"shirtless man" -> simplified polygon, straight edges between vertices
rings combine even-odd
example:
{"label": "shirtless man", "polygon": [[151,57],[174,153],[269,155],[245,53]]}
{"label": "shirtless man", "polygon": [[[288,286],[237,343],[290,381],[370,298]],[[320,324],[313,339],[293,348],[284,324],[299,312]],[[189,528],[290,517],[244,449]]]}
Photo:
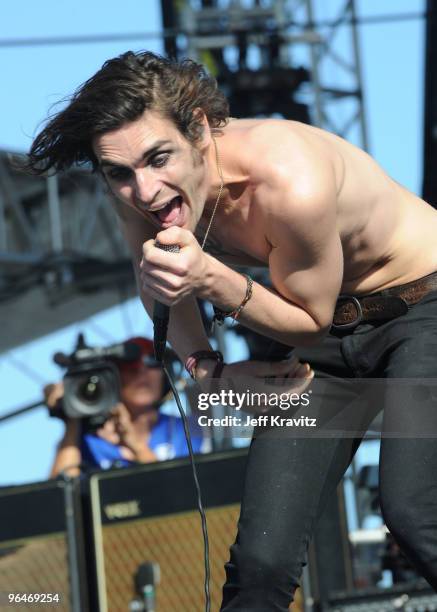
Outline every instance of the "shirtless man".
{"label": "shirtless man", "polygon": [[[131,248],[142,299],[150,315],[154,299],[172,305],[169,340],[184,362],[191,356],[192,371],[199,382],[222,373],[216,354],[192,355],[210,349],[195,303],[195,298],[207,299],[223,314],[232,313],[242,325],[296,350],[299,359],[310,362],[316,373],[347,377],[434,377],[437,367],[430,341],[437,345],[437,250],[437,211],[388,177],[367,154],[334,135],[292,121],[229,119],[226,101],[200,67],[191,62],[177,64],[148,53],[128,53],[110,61],[77,92],[66,109],[53,118],[32,145],[28,166],[34,171],[61,170],[76,162],[90,161],[100,171],[112,192],[125,236]],[[337,486],[357,447],[356,438],[271,439],[261,434],[252,440],[238,537],[228,563],[222,610],[287,610],[305,562],[307,544],[328,494]],[[433,587],[437,589],[437,497],[435,493],[437,458],[433,439],[383,438],[381,448],[381,500],[385,521],[406,554]],[[245,362],[224,365],[224,378],[295,374],[295,361],[274,363]],[[268,266],[273,288],[263,287],[232,269],[235,264]],[[384,407],[384,419],[407,419],[388,393]],[[178,255],[156,248],[155,237],[162,245],[179,244]],[[209,254],[200,247],[205,235],[210,248]],[[353,295],[354,299],[340,300],[339,294]],[[304,366],[299,376],[311,376]]]}

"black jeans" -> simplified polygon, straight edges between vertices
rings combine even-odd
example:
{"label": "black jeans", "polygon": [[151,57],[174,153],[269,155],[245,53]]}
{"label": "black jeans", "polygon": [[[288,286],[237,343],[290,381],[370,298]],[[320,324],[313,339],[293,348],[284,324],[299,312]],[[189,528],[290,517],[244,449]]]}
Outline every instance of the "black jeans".
{"label": "black jeans", "polygon": [[[282,440],[269,436],[267,431],[256,432],[251,444],[237,538],[231,549],[230,561],[226,565],[227,580],[223,590],[222,612],[287,611],[305,564],[307,549],[318,517],[321,513],[327,498],[337,486],[353,457],[362,436],[344,436],[326,437],[286,435]],[[433,291],[409,309],[408,313],[393,320],[375,325],[363,323],[347,334],[330,335],[318,346],[295,350],[300,359],[311,363],[317,377],[364,378],[437,378],[437,291]],[[420,573],[437,591],[437,440],[437,409],[430,413],[429,408],[425,416],[428,437],[396,436],[382,436],[380,456],[380,498],[383,515],[387,526],[404,552]],[[366,413],[369,422],[363,422],[363,413],[350,409],[351,428],[355,419],[360,419],[359,430],[365,430],[379,410],[383,408],[383,429],[408,432],[421,417],[419,409],[412,410],[388,389],[382,405]],[[433,406],[437,408],[437,394]],[[298,415],[306,414],[301,408]]]}

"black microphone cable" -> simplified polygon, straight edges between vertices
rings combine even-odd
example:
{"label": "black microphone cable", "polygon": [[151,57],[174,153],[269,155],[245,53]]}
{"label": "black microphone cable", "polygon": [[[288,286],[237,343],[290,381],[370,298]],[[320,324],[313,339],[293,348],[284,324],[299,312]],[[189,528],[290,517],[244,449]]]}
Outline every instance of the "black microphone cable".
{"label": "black microphone cable", "polygon": [[[204,555],[205,577],[204,586],[206,602],[205,612],[210,612],[210,575],[209,552],[209,543],[206,518],[202,502],[200,486],[197,473],[188,422],[180,400],[178,392],[170,373],[166,366],[164,358],[165,354],[167,335],[167,330],[169,322],[170,310],[169,306],[156,301],[154,305],[153,319],[154,327],[154,344],[155,358],[162,366],[176,401],[182,421],[190,459],[197,496],[198,509],[200,513],[204,543]],[[181,248],[177,245],[164,245],[155,240],[155,246],[167,252],[178,253]]]}
{"label": "black microphone cable", "polygon": [[162,360],[162,367],[172,391],[182,419],[193,475],[193,477],[197,493],[197,501],[199,513],[200,513],[204,544],[204,560],[205,574],[204,587],[206,603],[205,608],[205,612],[210,612],[211,608],[210,587],[210,574],[209,551],[209,542],[206,517],[202,502],[201,493],[191,440],[191,436],[185,412],[183,409],[178,392],[170,373],[165,364]]}

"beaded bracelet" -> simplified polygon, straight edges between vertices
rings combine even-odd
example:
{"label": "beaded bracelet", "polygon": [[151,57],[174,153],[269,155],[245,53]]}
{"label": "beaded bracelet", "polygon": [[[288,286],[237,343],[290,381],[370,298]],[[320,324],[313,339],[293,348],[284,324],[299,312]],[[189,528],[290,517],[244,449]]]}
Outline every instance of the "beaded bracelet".
{"label": "beaded bracelet", "polygon": [[223,311],[215,306],[213,306],[214,312],[214,316],[212,321],[213,325],[216,323],[219,325],[223,325],[226,317],[232,317],[236,321],[247,303],[251,299],[253,292],[253,279],[249,275],[245,274],[243,275],[246,279],[247,283],[246,294],[243,300],[239,306],[233,310],[228,312]]}

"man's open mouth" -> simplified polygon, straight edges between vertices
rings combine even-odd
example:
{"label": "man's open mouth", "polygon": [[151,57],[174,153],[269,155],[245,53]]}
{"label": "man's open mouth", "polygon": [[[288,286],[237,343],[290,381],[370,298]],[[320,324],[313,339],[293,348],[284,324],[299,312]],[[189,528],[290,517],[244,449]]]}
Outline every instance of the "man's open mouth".
{"label": "man's open mouth", "polygon": [[180,213],[183,200],[181,196],[176,196],[170,200],[166,206],[159,210],[154,213],[158,218],[162,224],[169,224],[174,222],[178,217]]}

